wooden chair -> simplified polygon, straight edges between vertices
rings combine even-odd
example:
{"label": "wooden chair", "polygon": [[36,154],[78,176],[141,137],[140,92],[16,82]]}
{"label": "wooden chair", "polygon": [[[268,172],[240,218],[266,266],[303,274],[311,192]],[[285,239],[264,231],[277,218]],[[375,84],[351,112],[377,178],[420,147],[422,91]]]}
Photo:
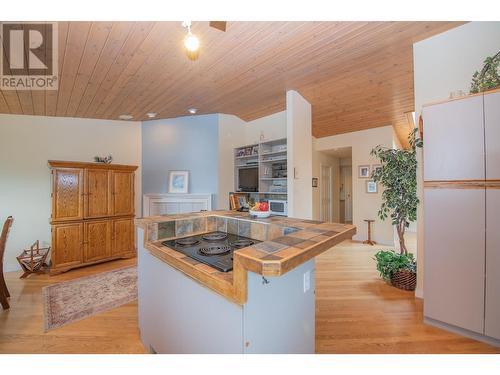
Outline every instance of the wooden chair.
{"label": "wooden chair", "polygon": [[4,277],[3,270],[3,261],[6,245],[8,234],[10,229],[12,225],[13,220],[12,216],[9,216],[4,223],[0,238],[0,301],[3,309],[9,309],[8,299],[10,296]]}

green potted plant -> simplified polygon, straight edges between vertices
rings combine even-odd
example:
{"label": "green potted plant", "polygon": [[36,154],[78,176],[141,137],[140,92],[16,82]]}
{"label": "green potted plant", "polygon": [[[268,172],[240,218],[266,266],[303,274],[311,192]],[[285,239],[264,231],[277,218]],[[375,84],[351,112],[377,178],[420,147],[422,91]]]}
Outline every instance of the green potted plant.
{"label": "green potted plant", "polygon": [[487,57],[484,62],[484,65],[481,71],[477,71],[473,74],[470,93],[472,94],[490,90],[500,87],[500,51],[497,54],[491,57]]}
{"label": "green potted plant", "polygon": [[416,284],[416,261],[412,253],[404,254],[398,254],[393,250],[387,251],[381,250],[375,254],[375,259],[377,262],[377,269],[384,280],[391,283],[394,286],[406,290],[415,290]]}
{"label": "green potted plant", "polygon": [[416,148],[422,147],[422,141],[416,138],[418,129],[414,128],[408,138],[410,149],[395,149],[378,146],[372,150],[371,154],[379,159],[381,167],[374,170],[371,177],[375,182],[379,182],[384,188],[382,195],[382,203],[378,215],[382,221],[390,217],[398,235],[400,254],[393,251],[381,251],[376,254],[377,268],[384,279],[390,280],[394,286],[408,290],[414,290],[416,285],[416,265],[413,254],[409,254],[405,242],[404,234],[411,222],[416,220],[419,200],[417,194],[417,180],[416,176],[417,166]]}

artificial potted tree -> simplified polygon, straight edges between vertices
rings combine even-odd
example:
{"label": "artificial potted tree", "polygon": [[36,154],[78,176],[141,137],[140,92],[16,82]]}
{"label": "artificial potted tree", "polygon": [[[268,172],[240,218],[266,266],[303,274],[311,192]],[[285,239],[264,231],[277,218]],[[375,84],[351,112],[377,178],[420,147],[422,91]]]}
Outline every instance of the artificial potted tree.
{"label": "artificial potted tree", "polygon": [[481,71],[477,71],[473,74],[470,93],[472,94],[495,89],[500,87],[500,52],[491,57],[487,57],[484,62],[484,65]]}
{"label": "artificial potted tree", "polygon": [[385,187],[382,196],[382,204],[378,213],[379,219],[384,220],[390,217],[398,236],[400,251],[379,251],[375,256],[377,263],[377,269],[386,281],[390,281],[392,285],[404,290],[414,290],[416,286],[416,262],[412,253],[408,253],[406,245],[404,235],[411,222],[416,220],[418,203],[416,174],[417,168],[417,160],[416,149],[422,146],[422,141],[416,137],[418,129],[413,129],[408,138],[410,149],[395,149],[378,146],[372,150],[371,154],[379,159],[381,167],[372,172],[372,179]]}

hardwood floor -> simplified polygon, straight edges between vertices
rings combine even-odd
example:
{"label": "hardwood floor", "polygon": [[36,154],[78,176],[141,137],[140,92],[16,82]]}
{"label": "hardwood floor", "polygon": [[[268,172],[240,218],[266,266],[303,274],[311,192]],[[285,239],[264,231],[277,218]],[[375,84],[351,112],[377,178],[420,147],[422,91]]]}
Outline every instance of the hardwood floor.
{"label": "hardwood floor", "polygon": [[0,353],[146,353],[145,349],[140,341],[137,320],[137,302],[133,302],[114,309],[68,325],[43,333],[43,311],[41,289],[45,286],[55,283],[131,265],[136,263],[136,259],[126,259],[82,268],[51,277],[47,275],[34,275],[22,280],[18,278],[21,273],[15,272],[6,273],[6,281],[11,294],[10,303],[11,307],[9,311],[0,311]]}
{"label": "hardwood floor", "polygon": [[500,349],[435,328],[423,323],[423,301],[414,297],[413,292],[402,291],[387,284],[379,279],[372,256],[384,246],[369,246],[347,241],[317,257],[316,284],[316,352],[321,353],[500,353]]}
{"label": "hardwood floor", "polygon": [[[393,288],[379,279],[372,258],[373,254],[382,246],[371,247],[357,243],[346,242],[323,254],[317,259],[316,292],[317,302],[316,325],[316,349],[318,353],[500,353],[499,349],[422,324],[422,302],[414,298],[412,293]],[[75,270],[56,276],[34,275],[24,280],[18,279],[20,273],[7,273],[6,278],[11,294],[11,309],[7,311],[0,310],[0,353],[146,353],[140,341],[137,323],[137,302],[131,303],[104,313],[44,333],[41,288],[50,284],[134,264],[134,259],[111,262]]]}

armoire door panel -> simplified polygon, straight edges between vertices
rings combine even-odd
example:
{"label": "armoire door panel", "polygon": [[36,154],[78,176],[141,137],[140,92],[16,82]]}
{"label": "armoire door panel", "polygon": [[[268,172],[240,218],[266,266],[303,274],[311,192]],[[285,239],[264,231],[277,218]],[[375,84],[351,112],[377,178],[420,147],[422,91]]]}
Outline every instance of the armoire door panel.
{"label": "armoire door panel", "polygon": [[486,194],[486,280],[485,323],[485,335],[495,338],[500,340],[500,189],[487,189]]}
{"label": "armoire door panel", "polygon": [[110,257],[111,249],[111,220],[101,220],[97,221],[91,221],[85,222],[85,235],[84,258],[84,262],[92,262]]}
{"label": "armoire door panel", "polygon": [[52,203],[52,221],[63,221],[78,220],[83,218],[83,169],[58,168],[53,170]]}
{"label": "armoire door panel", "polygon": [[424,107],[423,111],[424,129],[424,180],[428,181],[451,180],[476,180],[485,178],[484,161],[484,134],[483,111],[483,96],[474,96],[472,97]]}
{"label": "armoire door panel", "polygon": [[85,201],[86,205],[85,214],[86,218],[99,217],[103,217],[111,214],[111,180],[110,182],[111,172],[107,170],[97,169],[86,169],[86,184]]}
{"label": "armoire door panel", "polygon": [[485,132],[486,164],[486,178],[500,180],[500,92],[496,93],[488,94],[484,94],[484,110]]}
{"label": "armoire door panel", "polygon": [[425,207],[424,212],[425,227],[424,244],[425,251],[424,266],[424,316],[482,334],[484,330],[484,309],[485,237],[485,189],[425,189],[424,196]]}
{"label": "armoire door panel", "polygon": [[130,215],[134,213],[134,173],[125,171],[113,171],[112,173],[113,193],[112,191],[113,209],[113,215]]}
{"label": "armoire door panel", "polygon": [[70,224],[60,224],[52,226],[52,247],[51,258],[53,267],[60,268],[58,267],[74,266],[83,263],[83,242],[84,230],[83,223],[72,223]]}
{"label": "armoire door panel", "polygon": [[116,256],[124,254],[133,252],[135,251],[134,234],[134,223],[132,218],[128,218],[124,219],[117,219],[113,221],[113,235],[112,256]]}

